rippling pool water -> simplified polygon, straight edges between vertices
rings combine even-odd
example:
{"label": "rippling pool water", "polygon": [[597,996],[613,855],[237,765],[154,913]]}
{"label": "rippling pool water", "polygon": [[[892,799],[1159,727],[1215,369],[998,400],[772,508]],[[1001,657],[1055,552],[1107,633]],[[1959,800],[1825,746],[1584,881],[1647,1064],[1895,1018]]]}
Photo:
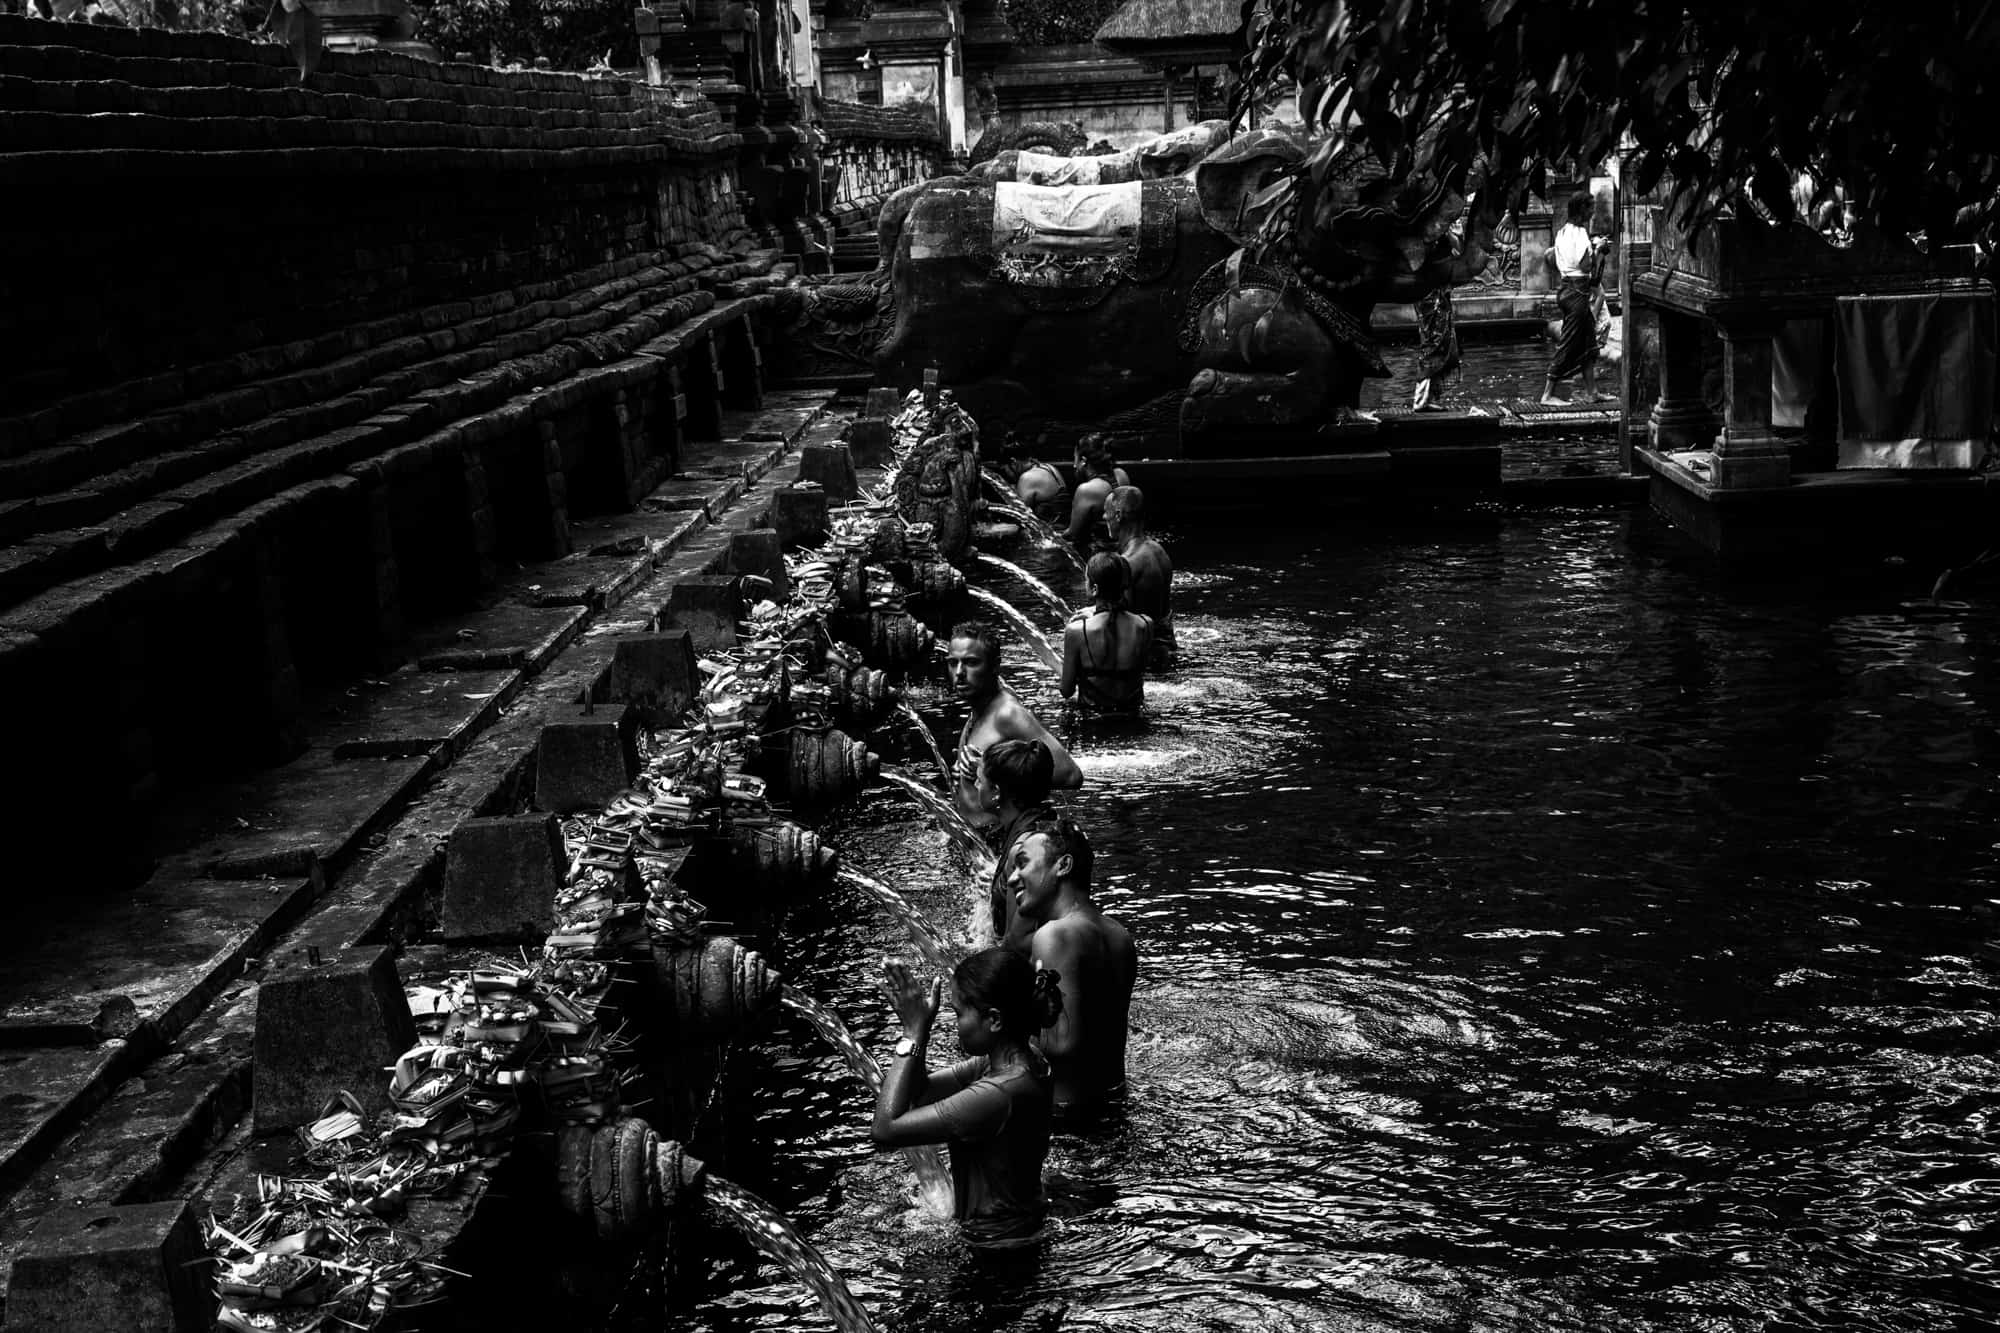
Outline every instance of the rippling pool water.
{"label": "rippling pool water", "polygon": [[[1765,586],[1726,581],[1643,515],[1535,513],[1308,535],[1187,529],[1173,535],[1185,666],[1148,689],[1156,717],[1146,735],[1083,740],[1081,816],[1098,841],[1101,903],[1135,931],[1142,958],[1127,1121],[1051,1153],[1052,1235],[1038,1254],[1003,1271],[980,1267],[913,1208],[902,1157],[870,1149],[861,1086],[801,1022],[784,1021],[752,1057],[749,1146],[728,1170],[796,1219],[885,1327],[987,1329],[1066,1303],[1063,1327],[1189,1333],[1195,1330],[1934,1330],[1994,1327],[2000,1179],[1993,1153],[2000,1056],[1996,995],[1995,672],[2000,614],[1921,600],[1935,571],[1888,571],[1864,584],[1793,571]],[[844,888],[797,912],[777,950],[788,978],[844,1015],[872,1050],[894,1038],[874,984],[880,954],[909,946],[871,903]],[[963,946],[981,896],[944,840],[895,792],[874,792],[832,830],[850,863],[895,881]],[[803,1290],[718,1238],[689,1328],[828,1328]],[[1046,697],[1047,679],[1023,658],[1011,676]]]}

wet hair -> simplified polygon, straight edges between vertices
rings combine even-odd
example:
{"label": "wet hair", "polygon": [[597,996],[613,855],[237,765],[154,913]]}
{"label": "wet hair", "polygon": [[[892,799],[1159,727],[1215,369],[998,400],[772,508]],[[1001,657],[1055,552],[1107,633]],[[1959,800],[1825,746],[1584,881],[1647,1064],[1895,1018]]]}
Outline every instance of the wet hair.
{"label": "wet hair", "polygon": [[1051,861],[1063,855],[1071,856],[1073,865],[1069,877],[1088,891],[1094,869],[1094,853],[1088,837],[1080,827],[1064,814],[1037,821],[1021,836],[1043,835],[1049,842],[1048,853]]}
{"label": "wet hair", "polygon": [[1569,196],[1566,206],[1566,217],[1568,222],[1581,226],[1587,226],[1594,212],[1594,204],[1591,194],[1585,190],[1579,190]]}
{"label": "wet hair", "polygon": [[1086,578],[1099,602],[1115,606],[1122,601],[1131,582],[1130,566],[1123,556],[1109,552],[1100,552],[1091,556],[1086,566]]}
{"label": "wet hair", "polygon": [[953,627],[950,633],[950,639],[964,639],[979,645],[988,665],[996,669],[1000,664],[1004,638],[997,629],[975,622],[963,622]]}
{"label": "wet hair", "polygon": [[969,955],[954,968],[953,980],[960,1003],[982,1011],[996,1011],[1001,1015],[1005,1031],[1021,1033],[1023,1039],[1057,1022],[1063,1007],[1057,971],[1036,967],[1025,954],[995,946]]}
{"label": "wet hair", "polygon": [[1114,478],[1117,467],[1114,453],[1103,436],[1086,437],[1081,448],[1081,458],[1084,470],[1088,475],[1096,477]]}
{"label": "wet hair", "polygon": [[1107,511],[1115,504],[1122,516],[1133,519],[1143,519],[1145,510],[1143,492],[1136,486],[1115,486],[1106,498],[1105,504]]}
{"label": "wet hair", "polygon": [[993,743],[984,751],[982,762],[989,781],[1012,804],[1025,809],[1038,805],[1047,800],[1053,788],[1054,759],[1047,746],[1036,740],[1008,739]]}

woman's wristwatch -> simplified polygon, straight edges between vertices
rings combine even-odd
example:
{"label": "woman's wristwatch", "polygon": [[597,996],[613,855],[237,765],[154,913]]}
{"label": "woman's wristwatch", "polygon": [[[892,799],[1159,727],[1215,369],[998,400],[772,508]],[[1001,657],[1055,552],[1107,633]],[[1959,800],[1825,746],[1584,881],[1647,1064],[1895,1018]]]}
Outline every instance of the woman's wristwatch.
{"label": "woman's wristwatch", "polygon": [[898,1058],[904,1058],[916,1053],[916,1044],[913,1038],[906,1034],[896,1043],[893,1049],[894,1056]]}

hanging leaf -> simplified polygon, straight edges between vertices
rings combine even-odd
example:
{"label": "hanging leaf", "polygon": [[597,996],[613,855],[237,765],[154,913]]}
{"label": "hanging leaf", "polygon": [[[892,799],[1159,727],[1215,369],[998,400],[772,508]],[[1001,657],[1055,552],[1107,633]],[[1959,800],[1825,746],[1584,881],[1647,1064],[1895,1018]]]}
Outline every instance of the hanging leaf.
{"label": "hanging leaf", "polygon": [[302,81],[318,68],[323,52],[321,20],[303,0],[284,0],[287,13],[285,24],[285,41],[300,71]]}

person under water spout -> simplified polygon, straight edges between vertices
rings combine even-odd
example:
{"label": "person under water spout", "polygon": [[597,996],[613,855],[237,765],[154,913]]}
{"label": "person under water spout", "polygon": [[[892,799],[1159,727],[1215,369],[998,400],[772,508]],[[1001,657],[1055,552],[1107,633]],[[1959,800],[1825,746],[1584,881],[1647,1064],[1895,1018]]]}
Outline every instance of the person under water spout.
{"label": "person under water spout", "polygon": [[1034,826],[1016,841],[1010,853],[1009,879],[1021,917],[1038,925],[1030,941],[1030,957],[1037,966],[1061,978],[1061,1015],[1040,1034],[1040,1048],[1051,1064],[1058,1118],[1080,1121],[1109,1109],[1124,1087],[1130,1004],[1137,978],[1137,953],[1129,930],[1097,909],[1091,890],[1094,855],[1089,839],[1075,823],[1061,816]]}
{"label": "person under water spout", "polygon": [[1032,1046],[1033,1036],[1059,1022],[1064,1001],[1058,976],[1037,968],[1022,954],[992,947],[969,956],[953,970],[959,1046],[970,1058],[933,1073],[927,1067],[926,1050],[942,997],[939,978],[920,983],[904,961],[884,960],[884,989],[904,1031],[878,1095],[870,1136],[877,1146],[898,1148],[941,1143],[948,1147],[954,1190],[954,1213],[964,1237],[974,1245],[1008,1245],[1030,1240],[1041,1231],[1046,1213],[1043,1171],[1053,1123],[1053,1084],[1048,1063]]}
{"label": "person under water spout", "polygon": [[1091,557],[1085,569],[1095,605],[1073,615],[1065,627],[1062,668],[1057,686],[1065,699],[1075,698],[1086,711],[1107,717],[1135,718],[1143,711],[1143,676],[1152,651],[1153,623],[1149,617],[1125,608],[1132,571],[1124,556],[1101,552]]}
{"label": "person under water spout", "polygon": [[1172,608],[1173,563],[1160,543],[1149,535],[1146,523],[1143,493],[1136,487],[1121,484],[1106,499],[1106,515],[1116,539],[1119,554],[1126,560],[1130,575],[1126,599],[1129,609],[1151,620],[1152,638],[1146,666],[1155,672],[1172,668],[1178,655]]}
{"label": "person under water spout", "polygon": [[1072,508],[1068,480],[1058,467],[1039,458],[1039,448],[1047,439],[1043,435],[1032,448],[1010,430],[1003,435],[994,465],[1000,476],[1014,487],[1016,496],[1030,512],[1053,528],[1067,523]]}
{"label": "person under water spout", "polygon": [[978,791],[982,754],[995,743],[1008,739],[1032,740],[1048,747],[1052,760],[1052,785],[1060,790],[1081,787],[1085,778],[1071,755],[1028,706],[1000,682],[1001,638],[996,630],[970,622],[954,628],[948,645],[947,672],[953,691],[970,706],[970,714],[961,732],[954,772],[954,798],[960,810],[975,827],[990,826],[994,814],[981,803]]}
{"label": "person under water spout", "polygon": [[1116,487],[1130,484],[1129,477],[1117,463],[1105,435],[1093,433],[1084,437],[1080,443],[1077,466],[1079,481],[1075,488],[1065,538],[1080,550],[1090,551],[1115,549],[1113,536],[1109,529],[1104,509],[1109,494]]}
{"label": "person under water spout", "polygon": [[1025,955],[1036,924],[1019,917],[1013,894],[1007,883],[1011,851],[1019,835],[1034,824],[1054,817],[1057,812],[1050,803],[1053,759],[1047,747],[1029,740],[1002,740],[989,747],[983,754],[977,791],[982,804],[999,821],[991,842],[997,858],[989,883],[989,903],[995,942]]}

